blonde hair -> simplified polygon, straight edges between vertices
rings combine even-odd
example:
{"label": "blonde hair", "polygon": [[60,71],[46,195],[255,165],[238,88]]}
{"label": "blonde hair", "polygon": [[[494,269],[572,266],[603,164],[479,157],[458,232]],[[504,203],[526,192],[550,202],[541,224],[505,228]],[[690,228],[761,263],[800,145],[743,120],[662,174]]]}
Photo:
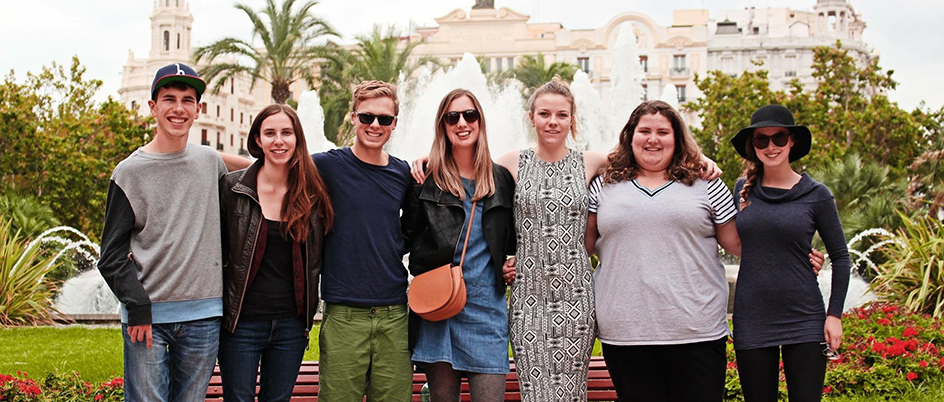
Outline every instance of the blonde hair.
{"label": "blonde hair", "polygon": [[495,193],[495,185],[492,170],[492,162],[487,142],[485,118],[480,104],[476,97],[470,91],[463,89],[455,89],[447,94],[442,100],[438,108],[434,140],[429,155],[427,177],[431,176],[439,188],[456,196],[461,200],[465,200],[465,190],[459,174],[459,170],[452,153],[452,146],[446,134],[445,122],[443,117],[448,107],[455,100],[464,96],[469,98],[479,113],[479,134],[476,145],[473,164],[475,185],[475,190],[472,199],[476,201]]}
{"label": "blonde hair", "polygon": [[530,114],[533,115],[535,108],[535,101],[541,96],[548,94],[555,94],[563,96],[571,105],[571,125],[569,128],[572,136],[575,140],[578,133],[578,118],[574,96],[567,83],[563,81],[559,75],[555,75],[553,79],[545,83],[536,89],[529,98],[528,103]]}
{"label": "blonde hair", "polygon": [[368,80],[360,83],[354,87],[352,98],[351,110],[355,112],[358,105],[364,100],[383,97],[387,97],[392,99],[394,103],[394,116],[398,115],[399,111],[399,100],[397,94],[397,87],[393,84],[376,80]]}

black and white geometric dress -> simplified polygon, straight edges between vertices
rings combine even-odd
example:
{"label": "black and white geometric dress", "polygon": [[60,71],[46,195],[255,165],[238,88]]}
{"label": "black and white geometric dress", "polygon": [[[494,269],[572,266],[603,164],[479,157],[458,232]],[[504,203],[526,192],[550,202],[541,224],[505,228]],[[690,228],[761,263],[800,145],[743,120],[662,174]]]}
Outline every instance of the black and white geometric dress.
{"label": "black and white geometric dress", "polygon": [[531,148],[520,151],[514,206],[515,222],[517,233],[516,277],[511,289],[509,315],[510,337],[521,389],[522,402],[564,401],[586,401],[588,366],[596,330],[591,266],[585,250],[584,241],[588,209],[588,201],[583,153],[571,149],[563,160],[549,163],[539,160]]}

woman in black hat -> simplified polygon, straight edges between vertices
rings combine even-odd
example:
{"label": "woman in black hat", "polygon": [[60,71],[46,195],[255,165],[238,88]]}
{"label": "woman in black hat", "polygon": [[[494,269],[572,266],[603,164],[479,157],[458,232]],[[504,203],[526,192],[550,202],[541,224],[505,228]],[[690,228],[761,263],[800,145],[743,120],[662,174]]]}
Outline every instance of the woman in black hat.
{"label": "woman in black hat", "polygon": [[[743,177],[737,181],[735,188],[739,211],[736,226],[743,247],[734,305],[734,344],[741,383],[746,401],[776,401],[778,397],[779,363],[782,355],[790,401],[819,401],[822,395],[827,358],[836,358],[842,335],[841,317],[850,273],[850,260],[842,227],[833,197],[830,190],[805,174],[797,174],[789,164],[807,155],[811,145],[811,133],[807,127],[795,125],[792,113],[780,104],[761,107],[752,116],[750,126],[741,130],[730,142],[745,160]],[[832,287],[827,309],[815,275],[809,268],[808,256],[815,231],[819,233],[832,260]]]}

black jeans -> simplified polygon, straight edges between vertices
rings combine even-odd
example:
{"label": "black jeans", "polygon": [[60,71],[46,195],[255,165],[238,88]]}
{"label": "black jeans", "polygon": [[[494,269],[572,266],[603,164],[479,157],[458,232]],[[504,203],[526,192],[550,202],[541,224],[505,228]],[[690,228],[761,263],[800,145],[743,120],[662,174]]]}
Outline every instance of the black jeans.
{"label": "black jeans", "polygon": [[725,350],[727,335],[718,340],[678,345],[656,345],[622,346],[603,343],[603,354],[619,398],[621,402],[635,401],[656,402],[693,401],[719,402],[723,399],[725,382],[726,360]]}
{"label": "black jeans", "polygon": [[789,400],[795,402],[821,401],[827,360],[823,353],[824,345],[816,342],[777,346],[757,349],[735,350],[741,384],[746,402],[777,401],[778,397],[780,355],[782,355]]}

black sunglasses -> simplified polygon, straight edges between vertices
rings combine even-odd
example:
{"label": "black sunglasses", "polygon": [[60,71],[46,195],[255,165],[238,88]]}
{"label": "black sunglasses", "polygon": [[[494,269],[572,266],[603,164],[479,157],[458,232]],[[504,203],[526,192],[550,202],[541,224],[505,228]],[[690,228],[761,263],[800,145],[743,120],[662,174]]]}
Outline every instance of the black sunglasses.
{"label": "black sunglasses", "polygon": [[780,132],[772,136],[755,135],[752,140],[753,148],[760,149],[764,149],[768,147],[770,141],[772,140],[775,146],[781,147],[785,146],[788,142],[790,134],[788,133]]}
{"label": "black sunglasses", "polygon": [[373,123],[376,118],[380,126],[388,126],[392,124],[396,116],[384,115],[376,115],[368,113],[358,113],[354,112],[362,124],[369,125]]}
{"label": "black sunglasses", "polygon": [[466,122],[470,124],[475,122],[479,119],[480,115],[478,111],[474,109],[469,109],[460,112],[458,111],[453,111],[445,113],[442,118],[446,123],[450,125],[454,125],[458,124],[460,115]]}

